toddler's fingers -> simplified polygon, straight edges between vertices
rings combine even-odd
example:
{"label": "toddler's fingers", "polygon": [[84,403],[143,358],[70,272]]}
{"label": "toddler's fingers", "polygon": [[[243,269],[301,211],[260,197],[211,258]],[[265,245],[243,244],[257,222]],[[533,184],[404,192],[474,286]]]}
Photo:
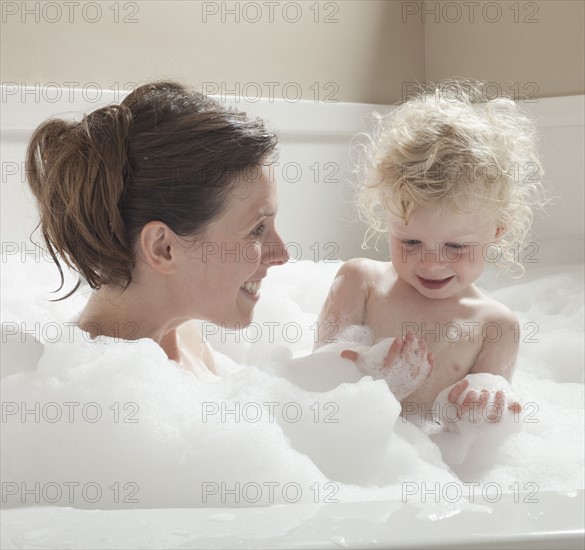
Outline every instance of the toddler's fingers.
{"label": "toddler's fingers", "polygon": [[505,397],[503,391],[497,391],[495,395],[494,406],[490,408],[488,415],[488,420],[491,422],[495,422],[499,421],[504,411],[505,401]]}
{"label": "toddler's fingers", "polygon": [[406,341],[410,342],[414,341],[415,337],[415,333],[411,331],[407,331],[405,336],[404,339]]}
{"label": "toddler's fingers", "polygon": [[405,352],[411,349],[415,346],[415,334],[411,332],[407,332],[402,338],[396,338],[391,347],[391,351],[393,346],[397,345],[397,341],[400,345],[400,350],[396,347],[394,349],[399,352]]}
{"label": "toddler's fingers", "polygon": [[408,334],[406,337],[402,338],[395,338],[391,345],[390,346],[388,354],[393,353],[398,354],[403,348],[405,344],[408,339]]}
{"label": "toddler's fingers", "polygon": [[470,390],[467,394],[461,406],[464,407],[468,407],[472,406],[477,402],[478,398],[478,394],[474,390]]}
{"label": "toddler's fingers", "polygon": [[511,411],[518,414],[521,412],[522,408],[519,402],[514,402],[507,408]]}
{"label": "toddler's fingers", "polygon": [[395,338],[391,345],[385,358],[383,364],[383,366],[387,368],[392,367],[393,363],[397,359],[404,348],[405,342],[400,338]]}
{"label": "toddler's fingers", "polygon": [[448,401],[452,403],[456,403],[459,398],[468,386],[469,384],[468,380],[463,379],[454,386],[451,390],[448,395]]}
{"label": "toddler's fingers", "polygon": [[359,353],[356,352],[352,350],[343,350],[340,355],[343,359],[348,359],[354,362],[358,362],[359,358]]}
{"label": "toddler's fingers", "polygon": [[486,390],[482,390],[480,394],[479,404],[478,406],[479,410],[484,410],[489,401],[490,396],[490,392]]}
{"label": "toddler's fingers", "polygon": [[416,354],[421,360],[425,358],[426,352],[426,343],[423,339],[418,339],[416,343],[417,344],[416,351],[415,349]]}
{"label": "toddler's fingers", "polygon": [[433,353],[431,352],[429,353],[428,353],[427,357],[430,367],[429,371],[427,375],[427,379],[430,376],[435,366],[435,357]]}

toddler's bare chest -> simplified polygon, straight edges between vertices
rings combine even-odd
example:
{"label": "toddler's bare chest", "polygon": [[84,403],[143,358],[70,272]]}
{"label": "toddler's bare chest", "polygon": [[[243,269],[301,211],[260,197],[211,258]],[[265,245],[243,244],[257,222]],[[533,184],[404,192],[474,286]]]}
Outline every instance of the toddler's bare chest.
{"label": "toddler's bare chest", "polygon": [[486,330],[489,336],[489,327],[476,309],[457,305],[453,306],[438,301],[431,306],[386,299],[368,305],[365,322],[373,331],[375,342],[382,338],[403,336],[408,332],[413,332],[417,337],[425,340],[428,351],[435,355],[435,369],[425,384],[420,389],[425,395],[421,400],[433,399],[440,390],[460,380],[470,372],[482,347]]}

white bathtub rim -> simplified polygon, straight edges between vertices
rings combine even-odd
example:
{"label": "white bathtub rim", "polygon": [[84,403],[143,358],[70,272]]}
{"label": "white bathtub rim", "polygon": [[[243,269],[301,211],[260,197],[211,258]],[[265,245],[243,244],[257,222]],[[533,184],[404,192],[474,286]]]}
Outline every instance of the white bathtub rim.
{"label": "white bathtub rim", "polygon": [[[434,521],[417,518],[422,509],[415,504],[386,501],[317,505],[313,504],[297,504],[264,508],[190,508],[111,510],[87,510],[46,506],[37,507],[7,508],[2,510],[2,549],[20,548],[23,541],[45,548],[59,548],[57,542],[26,535],[46,528],[50,532],[61,532],[75,548],[100,548],[98,539],[107,535],[109,548],[141,548],[147,542],[161,548],[427,548],[582,548],[585,539],[584,518],[585,491],[580,490],[570,493],[563,491],[546,491],[538,494],[539,504],[520,504],[512,494],[504,494],[499,502],[491,506],[491,513],[463,511],[452,517]],[[218,521],[216,514],[232,514],[232,521]],[[123,527],[108,533],[103,530],[115,525]],[[173,533],[179,533],[173,541],[169,539]]]}

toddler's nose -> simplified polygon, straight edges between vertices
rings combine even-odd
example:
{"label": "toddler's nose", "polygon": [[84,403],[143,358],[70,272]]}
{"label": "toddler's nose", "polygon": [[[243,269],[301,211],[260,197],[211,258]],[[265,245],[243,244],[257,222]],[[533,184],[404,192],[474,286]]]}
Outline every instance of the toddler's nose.
{"label": "toddler's nose", "polygon": [[439,246],[434,249],[426,249],[421,252],[421,264],[425,266],[426,269],[431,270],[436,270],[443,269],[446,262],[444,256],[443,258]]}

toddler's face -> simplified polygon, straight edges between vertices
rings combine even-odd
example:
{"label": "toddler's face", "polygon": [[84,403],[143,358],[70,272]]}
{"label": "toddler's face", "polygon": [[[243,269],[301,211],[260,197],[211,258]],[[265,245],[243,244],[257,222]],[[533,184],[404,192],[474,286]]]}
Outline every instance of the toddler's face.
{"label": "toddler's face", "polygon": [[452,297],[468,287],[479,278],[489,257],[489,244],[497,243],[500,232],[495,221],[483,212],[471,213],[461,213],[449,208],[428,208],[418,207],[411,216],[408,225],[401,219],[394,216],[389,216],[389,237],[392,263],[399,276],[424,296],[433,299],[442,299]]}

